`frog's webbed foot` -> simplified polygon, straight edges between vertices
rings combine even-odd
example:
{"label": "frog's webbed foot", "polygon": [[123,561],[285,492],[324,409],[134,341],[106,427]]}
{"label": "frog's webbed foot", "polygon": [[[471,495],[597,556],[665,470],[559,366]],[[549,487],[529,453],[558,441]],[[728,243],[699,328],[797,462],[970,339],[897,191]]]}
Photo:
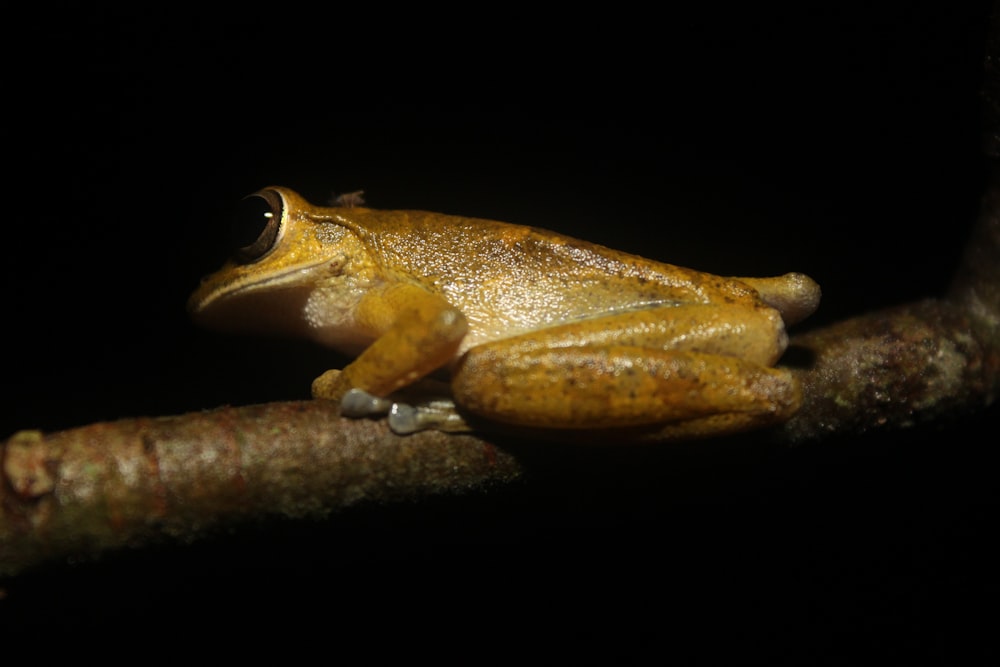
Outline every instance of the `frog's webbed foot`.
{"label": "frog's webbed foot", "polygon": [[348,391],[341,400],[341,415],[351,418],[358,418],[387,416],[389,426],[393,432],[404,435],[430,429],[455,432],[472,430],[457,412],[453,401],[443,398],[428,400],[415,405],[377,396],[356,388]]}

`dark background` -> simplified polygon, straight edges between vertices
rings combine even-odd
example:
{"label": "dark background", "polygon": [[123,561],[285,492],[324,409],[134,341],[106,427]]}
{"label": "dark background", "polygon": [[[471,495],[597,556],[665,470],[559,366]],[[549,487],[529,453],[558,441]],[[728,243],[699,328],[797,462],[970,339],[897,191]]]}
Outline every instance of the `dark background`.
{"label": "dark background", "polygon": [[[670,262],[729,275],[811,274],[825,290],[812,326],[945,291],[975,215],[983,185],[978,96],[989,4],[934,2],[771,10],[578,9],[550,18],[530,9],[320,11],[284,8],[214,17],[176,9],[82,10],[8,26],[4,139],[11,177],[5,196],[2,438],[21,428],[56,430],[108,419],[307,397],[309,383],[331,358],[306,344],[224,337],[193,328],[183,306],[200,278],[225,260],[229,213],[241,197],[265,185],[287,185],[319,204],[333,193],[362,189],[374,208],[417,208],[542,226]],[[360,508],[323,522],[269,525],[197,545],[126,555],[98,565],[53,568],[7,585],[10,615],[85,627],[161,618],[177,605],[197,619],[253,617],[265,625],[318,600],[336,630],[337,652],[359,647],[356,631],[372,621],[391,636],[408,628],[419,653],[471,635],[512,650],[524,636],[545,639],[557,651],[598,648],[612,656],[671,655],[679,633],[667,618],[676,612],[714,633],[704,649],[734,646],[771,657],[921,654],[955,659],[979,650],[989,618],[964,611],[995,589],[995,551],[986,547],[997,518],[994,443],[996,408],[959,422],[789,449],[751,439],[639,453],[562,449],[540,458],[525,485],[411,506]]]}

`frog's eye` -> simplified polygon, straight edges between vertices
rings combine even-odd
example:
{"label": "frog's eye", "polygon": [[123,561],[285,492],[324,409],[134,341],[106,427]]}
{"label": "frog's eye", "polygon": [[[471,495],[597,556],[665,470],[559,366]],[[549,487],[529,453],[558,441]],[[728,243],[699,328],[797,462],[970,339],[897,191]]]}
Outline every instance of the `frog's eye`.
{"label": "frog's eye", "polygon": [[271,252],[277,244],[284,226],[282,197],[274,190],[263,190],[246,197],[241,201],[233,223],[233,236],[236,248],[235,257],[240,263],[250,263],[258,261]]}

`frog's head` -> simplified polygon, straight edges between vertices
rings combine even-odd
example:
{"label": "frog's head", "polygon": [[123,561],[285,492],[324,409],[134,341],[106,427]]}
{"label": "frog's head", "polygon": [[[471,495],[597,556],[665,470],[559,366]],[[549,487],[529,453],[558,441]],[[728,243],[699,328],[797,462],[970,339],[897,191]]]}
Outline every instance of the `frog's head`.
{"label": "frog's head", "polygon": [[303,320],[305,305],[316,288],[343,274],[346,267],[363,261],[364,250],[353,233],[344,225],[337,222],[336,209],[314,207],[296,193],[286,188],[268,187],[243,199],[237,223],[238,246],[233,255],[218,271],[206,277],[188,301],[188,309],[196,323],[218,330],[263,333],[302,334],[308,326]]}

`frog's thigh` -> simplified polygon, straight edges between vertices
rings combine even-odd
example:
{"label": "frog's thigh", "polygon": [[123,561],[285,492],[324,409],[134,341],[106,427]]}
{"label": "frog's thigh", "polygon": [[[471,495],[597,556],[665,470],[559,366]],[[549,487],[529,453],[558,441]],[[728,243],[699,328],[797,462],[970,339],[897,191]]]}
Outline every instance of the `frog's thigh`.
{"label": "frog's thigh", "polygon": [[506,350],[505,354],[517,356],[544,348],[588,347],[597,348],[616,346],[638,347],[655,350],[681,350],[738,357],[766,365],[773,365],[785,350],[787,337],[781,316],[775,309],[762,305],[755,307],[708,304],[685,304],[632,310],[563,324],[491,343],[498,350]]}
{"label": "frog's thigh", "polygon": [[512,355],[496,344],[471,349],[453,375],[452,386],[456,402],[465,410],[485,418],[521,426],[578,429],[615,428],[686,422],[719,423],[709,431],[733,431],[783,421],[793,414],[801,401],[798,385],[787,371],[770,368],[739,358],[680,350],[656,350],[627,346],[560,348],[542,348]]}

